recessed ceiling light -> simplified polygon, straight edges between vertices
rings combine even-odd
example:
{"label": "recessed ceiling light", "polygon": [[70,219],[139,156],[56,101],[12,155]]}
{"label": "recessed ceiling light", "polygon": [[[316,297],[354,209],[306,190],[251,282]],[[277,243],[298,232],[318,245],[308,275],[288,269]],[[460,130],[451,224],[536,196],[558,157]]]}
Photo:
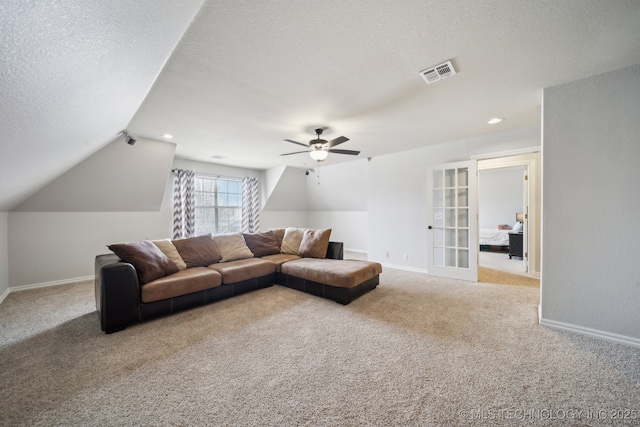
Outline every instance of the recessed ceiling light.
{"label": "recessed ceiling light", "polygon": [[496,124],[501,122],[505,119],[496,117],[497,118],[493,118],[488,121],[488,124]]}
{"label": "recessed ceiling light", "polygon": [[163,134],[162,137],[168,139],[173,139],[173,135],[169,134]]}

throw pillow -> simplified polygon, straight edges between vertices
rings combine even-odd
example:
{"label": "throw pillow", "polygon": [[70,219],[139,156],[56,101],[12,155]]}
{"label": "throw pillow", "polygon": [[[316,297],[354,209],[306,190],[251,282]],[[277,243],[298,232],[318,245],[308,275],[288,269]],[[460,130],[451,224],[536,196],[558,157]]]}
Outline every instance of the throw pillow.
{"label": "throw pillow", "polygon": [[139,278],[140,284],[145,284],[162,277],[178,272],[178,268],[175,263],[168,258],[155,244],[148,240],[145,240],[137,242],[108,245],[108,248],[124,261],[133,265],[135,268]]}
{"label": "throw pillow", "polygon": [[330,236],[332,229],[322,229],[312,230],[308,229],[304,231],[302,240],[299,248],[298,255],[302,257],[318,258],[325,259],[329,245]]}
{"label": "throw pillow", "polygon": [[171,241],[170,239],[164,239],[160,240],[151,240],[168,258],[175,263],[179,270],[181,271],[187,268],[186,264]]}
{"label": "throw pillow", "polygon": [[255,257],[260,257],[268,255],[280,253],[280,247],[277,242],[276,236],[273,231],[269,231],[262,233],[247,233],[243,235],[246,244]]}
{"label": "throw pillow", "polygon": [[305,229],[290,227],[286,227],[281,246],[281,253],[297,255],[303,235]]}
{"label": "throw pillow", "polygon": [[191,267],[207,266],[216,263],[220,261],[221,256],[216,245],[212,239],[211,234],[174,240],[172,242],[189,269]]}
{"label": "throw pillow", "polygon": [[251,258],[255,255],[252,252],[247,246],[242,234],[238,233],[232,233],[234,234],[217,235],[213,236],[213,240],[218,248],[221,255],[221,259],[220,262],[225,262],[242,259]]}
{"label": "throw pillow", "polygon": [[285,228],[275,228],[268,230],[274,232],[277,242],[278,246],[281,247],[283,238],[285,233]]}

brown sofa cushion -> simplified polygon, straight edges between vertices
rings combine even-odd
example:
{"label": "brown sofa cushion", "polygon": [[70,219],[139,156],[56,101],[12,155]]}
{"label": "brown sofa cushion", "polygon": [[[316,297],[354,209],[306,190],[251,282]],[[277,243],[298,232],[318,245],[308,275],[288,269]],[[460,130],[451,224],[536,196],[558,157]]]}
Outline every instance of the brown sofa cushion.
{"label": "brown sofa cushion", "polygon": [[284,263],[281,268],[282,273],[296,277],[327,285],[346,288],[352,288],[374,277],[382,272],[382,267],[380,263],[357,260],[343,260],[303,258]]}
{"label": "brown sofa cushion", "polygon": [[277,243],[279,247],[282,245],[282,241],[285,233],[285,228],[274,228],[269,230],[274,232],[277,242]]}
{"label": "brown sofa cushion", "polygon": [[267,255],[278,254],[280,253],[280,247],[277,241],[276,236],[274,231],[269,231],[262,233],[245,233],[243,234],[246,244],[254,255],[256,257],[262,257]]}
{"label": "brown sofa cushion", "polygon": [[222,278],[219,273],[204,267],[193,267],[174,274],[157,279],[142,286],[141,291],[141,299],[143,303],[148,303],[184,295],[195,292],[220,286],[222,282]]}
{"label": "brown sofa cushion", "polygon": [[280,254],[266,255],[260,259],[269,261],[275,264],[275,271],[280,273],[282,264],[289,261],[290,261],[302,258],[297,255],[288,254],[284,254],[278,253]]}
{"label": "brown sofa cushion", "polygon": [[329,244],[331,229],[320,229],[314,230],[308,229],[304,230],[303,237],[297,254],[302,257],[321,258],[326,258],[326,256]]}
{"label": "brown sofa cushion", "polygon": [[304,228],[286,227],[281,246],[281,253],[297,255],[303,236],[304,232]]}
{"label": "brown sofa cushion", "polygon": [[268,275],[275,272],[275,267],[274,263],[257,258],[248,258],[229,262],[210,265],[209,268],[218,272],[222,275],[224,285],[235,283]]}
{"label": "brown sofa cushion", "polygon": [[171,241],[171,239],[164,239],[160,240],[151,240],[169,259],[175,263],[179,270],[183,270],[187,268],[186,264]]}
{"label": "brown sofa cushion", "polygon": [[255,256],[246,244],[243,235],[239,233],[234,233],[232,234],[213,235],[213,239],[221,255],[220,262],[227,262],[241,259],[252,258]]}
{"label": "brown sofa cushion", "polygon": [[221,258],[221,256],[217,247],[212,239],[210,234],[182,239],[173,240],[172,242],[178,251],[180,255],[188,267],[204,267],[219,262]]}
{"label": "brown sofa cushion", "polygon": [[131,264],[135,267],[137,273],[141,284],[145,284],[154,280],[179,271],[175,263],[168,258],[155,244],[148,240],[143,241],[108,245],[108,248],[124,261]]}

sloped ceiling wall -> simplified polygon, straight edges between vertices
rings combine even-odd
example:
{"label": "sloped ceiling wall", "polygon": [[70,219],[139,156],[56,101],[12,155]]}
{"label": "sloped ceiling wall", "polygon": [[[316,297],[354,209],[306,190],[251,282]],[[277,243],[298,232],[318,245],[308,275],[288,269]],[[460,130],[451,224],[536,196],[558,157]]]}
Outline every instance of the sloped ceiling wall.
{"label": "sloped ceiling wall", "polygon": [[160,211],[166,184],[170,174],[176,146],[170,143],[141,139],[133,146],[126,143],[121,136],[56,179],[16,207],[13,211],[50,212],[111,212]]}
{"label": "sloped ceiling wall", "polygon": [[10,210],[46,184],[111,141],[125,128],[141,104],[170,55],[202,5],[203,0],[155,0],[92,2],[90,7],[82,0],[49,1],[35,0],[31,1],[6,1],[0,3],[0,44],[2,48],[0,74],[0,128],[3,132],[0,136],[0,211]]}
{"label": "sloped ceiling wall", "polygon": [[[263,207],[263,211],[305,211],[308,209],[306,183],[306,177],[303,169],[295,168],[287,166],[284,170],[275,167],[270,174],[265,174],[265,181],[270,181],[265,185],[271,189],[269,194],[265,195],[268,197]],[[278,173],[280,173],[280,177],[278,179]]]}

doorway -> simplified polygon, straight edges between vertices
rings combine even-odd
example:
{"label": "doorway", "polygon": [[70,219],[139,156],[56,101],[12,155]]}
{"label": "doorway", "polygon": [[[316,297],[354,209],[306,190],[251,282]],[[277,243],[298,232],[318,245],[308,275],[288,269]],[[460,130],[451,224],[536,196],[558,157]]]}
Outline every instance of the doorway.
{"label": "doorway", "polygon": [[481,170],[478,174],[478,223],[480,251],[479,256],[479,266],[517,274],[523,274],[527,272],[525,244],[527,236],[524,229],[524,214],[528,207],[526,193],[528,189],[524,177],[528,175],[526,165],[513,166]]}
{"label": "doorway", "polygon": [[513,226],[516,220],[515,213],[522,212],[524,217],[523,224],[523,246],[522,273],[529,276],[540,277],[540,247],[541,193],[541,179],[540,156],[539,150],[533,150],[525,154],[507,155],[499,156],[495,155],[490,158],[477,158],[479,175],[484,171],[513,168],[523,173],[521,182],[523,195],[521,210],[511,213],[513,217],[511,222],[504,222]]}

